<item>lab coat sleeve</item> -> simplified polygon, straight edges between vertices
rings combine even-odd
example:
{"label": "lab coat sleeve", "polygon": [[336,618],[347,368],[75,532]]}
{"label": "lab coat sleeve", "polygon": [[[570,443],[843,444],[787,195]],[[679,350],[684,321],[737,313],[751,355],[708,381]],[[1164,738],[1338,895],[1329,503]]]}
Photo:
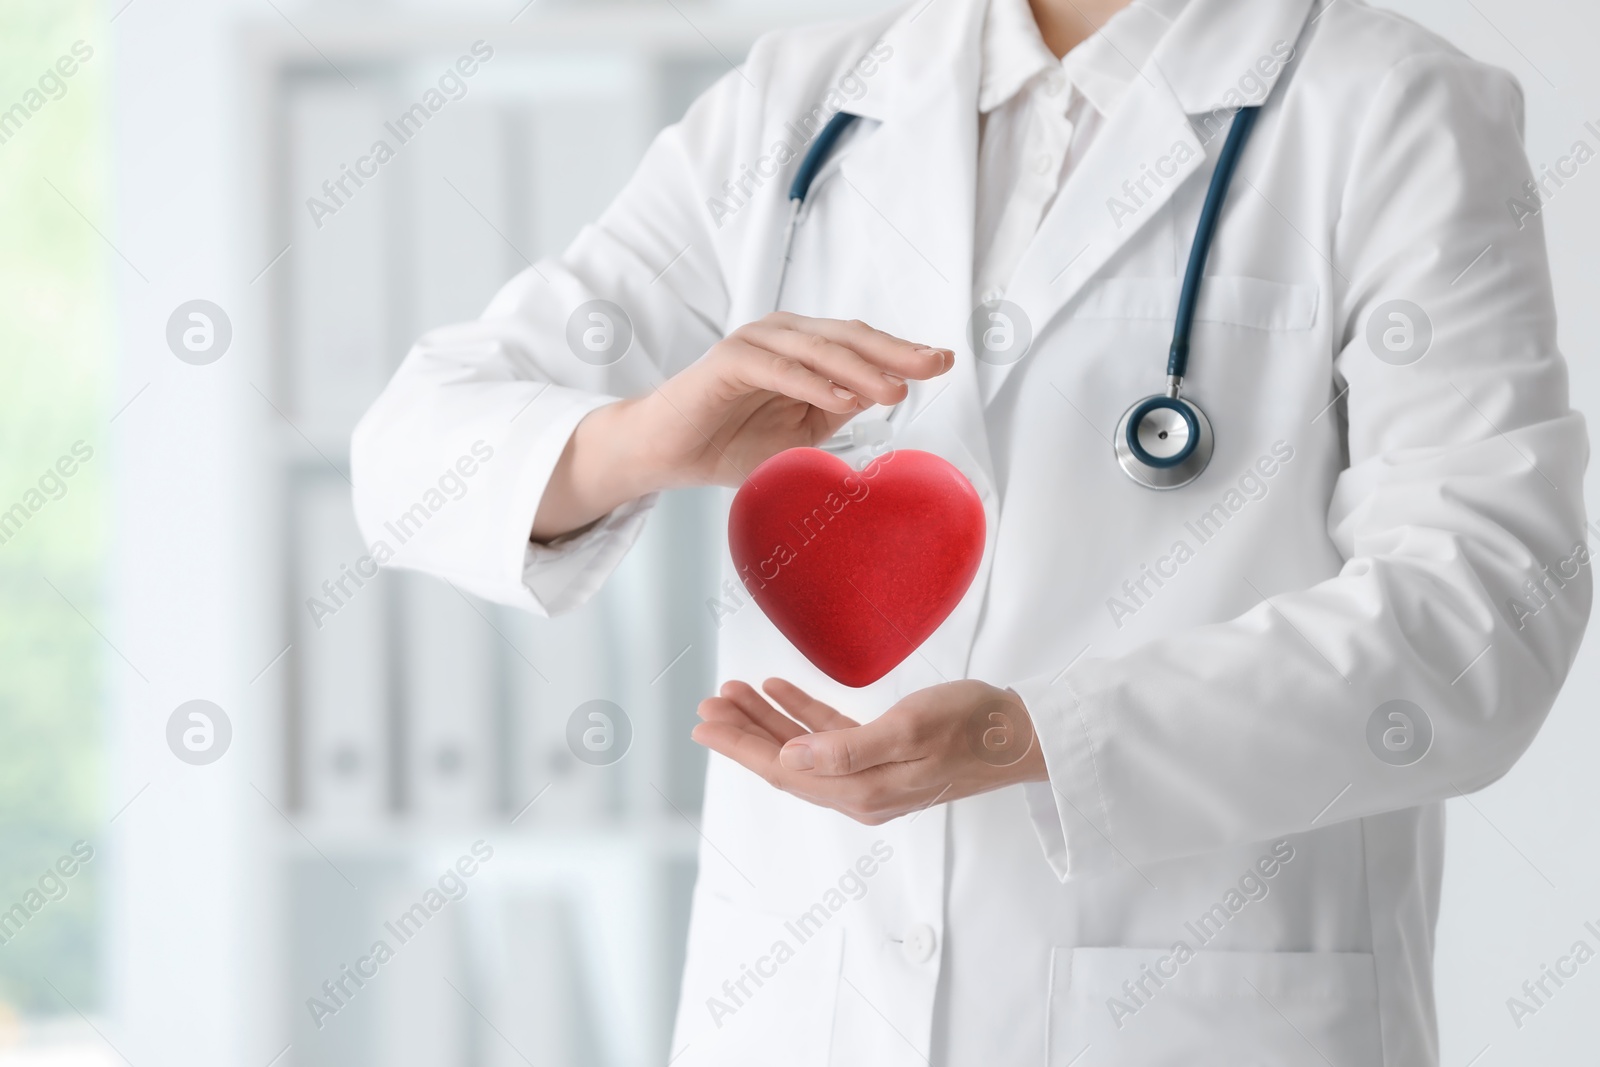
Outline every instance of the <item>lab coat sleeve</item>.
{"label": "lab coat sleeve", "polygon": [[[1345,386],[1348,458],[1330,497],[1327,529],[1344,562],[1337,576],[1306,589],[1264,587],[1265,600],[1235,619],[1167,635],[1114,658],[1084,659],[1065,673],[1014,683],[1036,722],[1051,781],[1028,786],[1035,825],[1057,876],[1075,879],[1315,829],[1340,821],[1436,802],[1481,788],[1505,774],[1538,731],[1575,656],[1590,607],[1591,583],[1581,489],[1588,451],[1584,421],[1569,408],[1540,219],[1508,208],[1508,196],[1527,201],[1520,90],[1510,76],[1453,54],[1411,57],[1388,72],[1362,125],[1331,241],[1335,278],[1333,394]],[[1395,367],[1375,357],[1364,335],[1373,309],[1394,298],[1414,302],[1432,322],[1433,343],[1420,362]]]}
{"label": "lab coat sleeve", "polygon": [[[711,175],[729,173],[737,114],[751,109],[745,80],[731,72],[654,141],[630,182],[596,223],[585,227],[562,255],[532,263],[501,290],[478,320],[431,331],[418,341],[353,433],[350,459],[358,523],[377,560],[434,574],[484,598],[549,615],[572,609],[593,594],[635,541],[654,497],[633,501],[576,534],[545,545],[530,543],[531,525],[552,471],[582,417],[616,398],[642,394],[704,353],[721,336],[729,302],[705,188]],[[614,350],[603,351],[608,326]],[[599,356],[584,341],[589,340],[603,346]]]}

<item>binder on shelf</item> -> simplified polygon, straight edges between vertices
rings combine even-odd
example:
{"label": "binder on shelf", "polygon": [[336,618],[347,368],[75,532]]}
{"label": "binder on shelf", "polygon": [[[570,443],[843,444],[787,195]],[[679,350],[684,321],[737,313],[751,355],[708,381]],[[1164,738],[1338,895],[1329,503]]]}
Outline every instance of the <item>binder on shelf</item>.
{"label": "binder on shelf", "polygon": [[500,792],[498,689],[493,644],[500,639],[484,616],[488,606],[470,603],[442,580],[414,573],[396,573],[397,626],[395,656],[398,665],[396,703],[402,749],[400,807],[408,821],[421,824],[456,824],[491,818]]}
{"label": "binder on shelf", "polygon": [[[360,165],[384,133],[386,94],[356,91],[338,77],[291,79],[284,104],[288,153],[284,208],[290,222],[287,282],[288,416],[319,445],[341,446],[361,414],[383,387],[399,358],[392,314],[394,292],[393,263],[405,240],[405,228],[394,225],[392,200],[397,191],[391,163]],[[357,171],[376,167],[376,173],[366,178]],[[374,78],[368,88],[382,88],[382,81]]]}
{"label": "binder on shelf", "polygon": [[288,492],[293,514],[294,547],[288,595],[294,618],[292,655],[296,657],[298,683],[292,720],[297,726],[293,757],[299,761],[300,808],[318,821],[357,826],[376,826],[387,817],[389,802],[389,692],[388,577],[372,568],[352,513],[347,482],[329,471],[311,468],[291,476]]}
{"label": "binder on shelf", "polygon": [[519,211],[522,201],[508,193],[514,177],[511,158],[520,146],[513,143],[504,106],[470,94],[442,111],[394,165],[402,186],[412,230],[407,284],[413,297],[404,304],[399,326],[409,338],[439,326],[470,320],[480,314],[494,292],[537,255],[528,239],[526,217]]}

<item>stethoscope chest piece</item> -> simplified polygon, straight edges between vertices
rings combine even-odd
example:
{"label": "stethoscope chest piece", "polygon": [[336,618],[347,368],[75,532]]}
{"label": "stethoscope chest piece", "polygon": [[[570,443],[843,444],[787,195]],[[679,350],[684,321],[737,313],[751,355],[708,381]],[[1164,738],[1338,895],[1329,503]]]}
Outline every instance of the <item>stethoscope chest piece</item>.
{"label": "stethoscope chest piece", "polygon": [[1214,437],[1211,425],[1203,410],[1189,400],[1164,394],[1157,394],[1138,401],[1122,415],[1115,432],[1114,441],[1117,460],[1124,472],[1137,483],[1156,490],[1175,489],[1192,483],[1208,466],[1214,450]]}

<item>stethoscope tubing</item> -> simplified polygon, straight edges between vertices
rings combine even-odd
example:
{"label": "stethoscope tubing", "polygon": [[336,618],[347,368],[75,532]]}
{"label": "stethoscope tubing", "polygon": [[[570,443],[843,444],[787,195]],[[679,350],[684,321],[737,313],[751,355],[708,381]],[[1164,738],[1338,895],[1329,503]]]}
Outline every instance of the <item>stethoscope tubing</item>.
{"label": "stethoscope tubing", "polygon": [[1169,379],[1182,380],[1186,374],[1192,328],[1198,301],[1198,296],[1221,211],[1239,161],[1260,111],[1258,106],[1240,109],[1235,116],[1211,177],[1196,229],[1180,293],[1167,369]]}
{"label": "stethoscope tubing", "polygon": [[[782,244],[782,255],[772,303],[773,311],[779,310],[799,224],[812,187],[840,139],[860,117],[852,113],[842,111],[835,114],[822,129],[808,150],[789,187],[788,194],[790,209]],[[847,452],[858,445],[858,430],[847,425],[820,446],[826,451]],[[904,404],[892,406],[884,419],[885,427],[891,430],[895,417]]]}
{"label": "stethoscope tubing", "polygon": [[[1182,397],[1199,295],[1220,215],[1239,162],[1262,108],[1258,105],[1237,110],[1207,188],[1182,281],[1167,364],[1167,391],[1137,401],[1120,419],[1115,447],[1118,463],[1133,480],[1150,488],[1176,488],[1195,480],[1208,464],[1214,444],[1209,418],[1194,402]],[[798,227],[810,192],[839,139],[859,118],[854,114],[840,111],[831,118],[808,150],[788,189],[790,209],[782,244],[782,253],[773,301],[774,310],[779,309]],[[1169,456],[1156,456],[1143,447],[1138,436],[1145,418],[1158,409],[1176,411],[1188,429],[1181,451]],[[844,429],[821,446],[830,451],[847,451],[856,443],[856,434]],[[894,417],[902,405],[895,406],[884,420],[891,431]]]}
{"label": "stethoscope tubing", "polygon": [[779,273],[772,302],[773,311],[780,309],[783,290],[792,256],[793,246],[801,214],[812,186],[838,141],[860,116],[842,111],[835,114],[824,127],[808,150],[789,187],[788,194],[790,209],[783,239]]}

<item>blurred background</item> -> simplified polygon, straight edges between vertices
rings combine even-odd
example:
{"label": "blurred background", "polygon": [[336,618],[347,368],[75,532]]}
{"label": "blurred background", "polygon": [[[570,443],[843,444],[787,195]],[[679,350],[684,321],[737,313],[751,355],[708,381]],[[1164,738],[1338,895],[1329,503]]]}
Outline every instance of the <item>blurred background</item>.
{"label": "blurred background", "polygon": [[[670,498],[602,597],[557,626],[464,597],[434,580],[390,572],[364,579],[348,487],[348,432],[418,333],[476,315],[502,281],[539,256],[557,252],[618,190],[651,137],[770,29],[884,4],[394,0],[6,0],[0,7],[0,942],[0,1065],[637,1065],[665,1063],[694,862],[704,755],[687,739],[695,702],[709,690],[714,631],[707,605],[716,532],[693,493]],[[1599,657],[1586,651],[1542,735],[1510,775],[1483,793],[1453,801],[1437,970],[1445,1065],[1592,1061],[1600,963],[1581,970],[1548,1005],[1516,1026],[1505,1002],[1581,938],[1600,948],[1600,864],[1591,814],[1600,810]],[[1408,0],[1390,5],[1519,77],[1527,93],[1529,157],[1561,177],[1544,208],[1576,408],[1596,409],[1600,199],[1600,83],[1589,57],[1600,14],[1552,0]],[[478,41],[493,50],[453,100],[333,212],[314,220],[306,205]],[[626,757],[580,760],[568,738],[587,729],[613,730]],[[401,919],[432,891],[446,900],[420,930]],[[379,937],[397,947],[392,959],[363,964]]]}

